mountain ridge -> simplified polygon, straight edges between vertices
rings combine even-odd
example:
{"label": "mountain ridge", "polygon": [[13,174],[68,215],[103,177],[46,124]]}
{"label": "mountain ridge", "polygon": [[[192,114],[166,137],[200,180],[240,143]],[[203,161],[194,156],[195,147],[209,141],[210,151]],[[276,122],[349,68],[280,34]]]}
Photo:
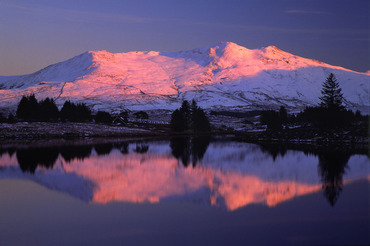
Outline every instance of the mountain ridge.
{"label": "mountain ridge", "polygon": [[231,42],[224,42],[217,45],[176,52],[142,51],[133,51],[125,53],[111,53],[107,51],[88,51],[62,62],[50,65],[32,74],[16,76],[6,76],[0,77],[0,108],[14,108],[22,95],[33,93],[40,99],[47,97],[57,98],[57,103],[60,107],[66,100],[84,102],[95,110],[107,110],[113,112],[127,109],[131,110],[172,109],[178,107],[182,100],[196,100],[200,106],[209,109],[225,108],[236,109],[275,108],[283,105],[296,111],[304,107],[317,104],[322,84],[330,72],[335,74],[343,90],[345,103],[348,108],[368,111],[370,106],[369,97],[369,75],[307,58],[303,58],[281,50],[273,45],[259,49],[248,49]]}

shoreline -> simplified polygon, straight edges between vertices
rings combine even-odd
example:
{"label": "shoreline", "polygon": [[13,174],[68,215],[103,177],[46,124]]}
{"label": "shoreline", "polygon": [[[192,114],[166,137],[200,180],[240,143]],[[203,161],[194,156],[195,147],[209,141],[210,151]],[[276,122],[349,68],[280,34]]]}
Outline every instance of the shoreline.
{"label": "shoreline", "polygon": [[91,123],[62,123],[58,122],[54,123],[46,122],[19,122],[14,124],[4,123],[0,123],[0,144],[6,142],[23,142],[41,140],[56,140],[60,139],[69,140],[113,139],[142,138],[160,138],[165,139],[175,137],[209,136],[213,137],[220,136],[233,137],[242,141],[254,143],[277,143],[300,144],[320,144],[318,145],[336,144],[353,145],[351,144],[369,145],[369,133],[365,137],[363,132],[354,132],[347,129],[322,130],[313,128],[302,128],[290,129],[279,132],[261,131],[218,131],[207,133],[180,133],[172,132],[167,128],[159,128],[146,129],[142,128]]}

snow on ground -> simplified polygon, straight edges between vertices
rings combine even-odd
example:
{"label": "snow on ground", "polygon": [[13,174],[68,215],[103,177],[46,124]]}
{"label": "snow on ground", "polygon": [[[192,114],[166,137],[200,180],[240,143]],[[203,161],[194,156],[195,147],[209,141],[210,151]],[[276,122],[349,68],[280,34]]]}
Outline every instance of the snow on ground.
{"label": "snow on ground", "polygon": [[62,137],[83,137],[106,136],[113,137],[135,135],[147,134],[151,132],[148,130],[136,128],[131,128],[120,126],[114,126],[101,124],[87,123],[61,123],[39,122],[27,123],[29,122],[19,122],[14,124],[0,123],[0,138],[5,139],[14,138],[21,139],[47,137],[45,138]]}
{"label": "snow on ground", "polygon": [[20,76],[0,77],[0,108],[15,107],[23,94],[35,93],[37,98],[54,97],[60,107],[65,100],[85,102],[95,110],[117,111],[123,109],[137,110],[168,109],[172,110],[178,107],[183,99],[190,100],[195,99],[202,108],[236,108],[251,109],[261,107],[276,108],[283,105],[289,108],[301,108],[306,105],[314,105],[318,103],[321,86],[330,72],[334,73],[342,87],[347,107],[369,112],[370,75],[363,73],[359,73],[339,67],[329,65],[321,62],[300,57],[280,50],[273,46],[252,50],[246,48],[230,42],[226,42],[213,46],[200,48],[188,51],[172,52],[142,51],[136,51],[125,53],[112,53],[105,51],[93,51],[87,52],[66,61],[51,65],[33,74]]}

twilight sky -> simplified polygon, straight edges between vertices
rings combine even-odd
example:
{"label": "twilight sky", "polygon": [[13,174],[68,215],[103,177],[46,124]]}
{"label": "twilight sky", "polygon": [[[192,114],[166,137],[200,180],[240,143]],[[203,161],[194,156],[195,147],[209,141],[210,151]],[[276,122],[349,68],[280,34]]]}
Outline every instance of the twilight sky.
{"label": "twilight sky", "polygon": [[176,51],[187,50],[204,46],[211,46],[223,41],[231,41],[250,49],[274,45],[283,50],[303,57],[310,58],[362,72],[370,70],[370,0],[193,0],[65,0],[61,1],[45,0],[0,0],[0,75],[14,75],[32,73],[48,65],[65,60],[89,50],[107,50],[111,52],[126,52],[136,50]]}

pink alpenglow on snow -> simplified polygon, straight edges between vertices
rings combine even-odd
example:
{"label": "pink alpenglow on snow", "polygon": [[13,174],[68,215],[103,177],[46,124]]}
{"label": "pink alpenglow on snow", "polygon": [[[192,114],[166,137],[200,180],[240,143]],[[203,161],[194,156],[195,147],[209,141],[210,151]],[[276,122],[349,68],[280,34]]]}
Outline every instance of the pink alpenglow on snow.
{"label": "pink alpenglow on snow", "polygon": [[136,51],[125,53],[111,53],[107,51],[89,51],[63,62],[51,65],[35,73],[21,76],[6,76],[0,77],[0,108],[15,107],[23,94],[35,93],[36,97],[40,99],[47,97],[56,98],[56,102],[60,106],[67,100],[79,102],[84,102],[94,110],[105,110],[113,112],[122,107],[135,110],[168,109],[172,110],[178,107],[183,99],[190,100],[195,99],[201,107],[208,109],[242,108],[277,108],[282,105],[292,109],[301,109],[305,106],[316,105],[319,101],[321,86],[328,74],[332,73],[336,76],[344,94],[346,106],[351,109],[357,109],[367,112],[370,106],[369,93],[370,77],[368,73],[361,73],[323,63],[315,60],[299,57],[281,50],[274,46],[252,50],[230,42],[225,42],[214,46],[199,48],[187,51],[174,52]]}

